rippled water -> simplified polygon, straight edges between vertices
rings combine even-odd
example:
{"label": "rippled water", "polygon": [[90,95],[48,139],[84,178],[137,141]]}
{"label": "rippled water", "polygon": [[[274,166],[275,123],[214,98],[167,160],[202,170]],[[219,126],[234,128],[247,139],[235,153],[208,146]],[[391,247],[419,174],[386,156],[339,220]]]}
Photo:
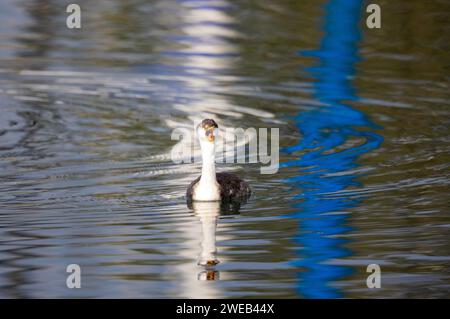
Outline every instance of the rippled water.
{"label": "rippled water", "polygon": [[[228,1],[78,1],[82,8],[82,30],[70,30],[65,27],[65,5],[59,1],[8,1],[0,3],[0,241],[0,297],[104,297],[175,298],[286,297],[290,298],[367,297],[450,297],[449,201],[450,117],[449,98],[448,9],[444,1],[379,2],[382,8],[382,29],[369,31],[364,25],[365,9],[361,1],[259,1],[250,5]],[[177,164],[171,161],[172,133],[175,128],[192,129],[193,121],[213,116],[221,127],[280,128],[280,168],[277,174],[260,175],[260,164],[220,164],[218,169],[236,172],[251,183],[255,195],[237,211],[224,211],[212,204],[188,207],[184,197],[186,186],[201,172],[199,163]],[[382,289],[366,288],[366,266],[373,263],[382,266]],[[82,268],[82,289],[66,288],[66,265],[76,263]],[[215,249],[219,264],[209,268],[197,264]]]}

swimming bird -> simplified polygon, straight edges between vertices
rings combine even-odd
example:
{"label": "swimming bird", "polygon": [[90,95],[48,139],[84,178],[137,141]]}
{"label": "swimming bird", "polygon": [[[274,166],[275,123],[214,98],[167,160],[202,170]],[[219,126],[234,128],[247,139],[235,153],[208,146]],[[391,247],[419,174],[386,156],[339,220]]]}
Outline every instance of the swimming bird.
{"label": "swimming bird", "polygon": [[197,127],[196,132],[198,136],[201,148],[202,156],[202,174],[190,184],[187,190],[187,197],[188,201],[228,201],[245,200],[250,196],[251,192],[249,184],[235,175],[230,173],[216,173],[215,164],[215,149],[216,137],[218,134],[218,124],[212,119],[204,119]]}

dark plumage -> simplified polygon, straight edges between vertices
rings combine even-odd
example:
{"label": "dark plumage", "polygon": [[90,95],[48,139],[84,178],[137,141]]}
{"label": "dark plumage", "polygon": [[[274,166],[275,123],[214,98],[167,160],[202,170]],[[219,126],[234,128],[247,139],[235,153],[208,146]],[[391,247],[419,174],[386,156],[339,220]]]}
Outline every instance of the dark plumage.
{"label": "dark plumage", "polygon": [[218,128],[218,126],[216,122],[212,119],[204,119],[200,125],[204,128],[209,128],[213,127],[214,128]]}
{"label": "dark plumage", "polygon": [[[222,201],[226,201],[243,200],[248,198],[251,194],[251,190],[249,184],[241,179],[237,176],[230,173],[223,172],[221,173],[216,173],[216,179],[220,187],[220,196]],[[188,201],[192,200],[193,192],[194,185],[199,182],[201,176],[200,176],[192,182],[189,186],[186,194]]]}

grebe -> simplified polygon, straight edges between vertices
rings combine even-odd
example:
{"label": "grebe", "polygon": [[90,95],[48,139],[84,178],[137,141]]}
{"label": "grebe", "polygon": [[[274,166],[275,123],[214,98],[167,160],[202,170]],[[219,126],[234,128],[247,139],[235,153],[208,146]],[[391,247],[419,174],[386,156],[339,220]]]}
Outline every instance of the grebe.
{"label": "grebe", "polygon": [[197,126],[197,131],[202,153],[202,171],[201,176],[194,180],[189,186],[187,190],[187,197],[188,201],[226,201],[245,200],[250,196],[251,192],[249,184],[233,174],[229,173],[216,173],[215,168],[215,138],[218,133],[218,125],[213,119],[204,119],[201,124]]}

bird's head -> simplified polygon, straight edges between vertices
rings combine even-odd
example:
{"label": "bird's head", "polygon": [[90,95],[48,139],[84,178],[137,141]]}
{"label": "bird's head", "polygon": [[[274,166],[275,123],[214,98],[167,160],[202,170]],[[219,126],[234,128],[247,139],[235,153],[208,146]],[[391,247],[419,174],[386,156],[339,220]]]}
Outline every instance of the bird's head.
{"label": "bird's head", "polygon": [[218,134],[218,126],[216,122],[212,119],[205,119],[198,125],[197,129],[197,133],[200,140],[201,141],[206,141],[212,143],[214,143],[215,139]]}

